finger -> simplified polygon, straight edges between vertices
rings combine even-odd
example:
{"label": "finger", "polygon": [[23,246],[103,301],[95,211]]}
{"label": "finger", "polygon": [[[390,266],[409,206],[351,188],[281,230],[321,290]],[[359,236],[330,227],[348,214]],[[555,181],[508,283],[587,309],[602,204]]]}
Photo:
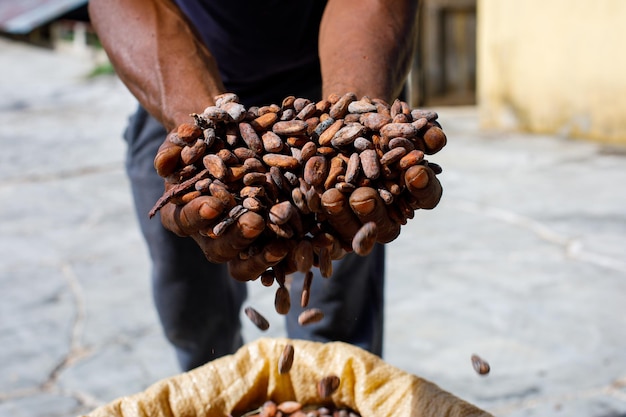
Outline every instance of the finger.
{"label": "finger", "polygon": [[335,230],[341,239],[346,242],[351,242],[354,235],[362,225],[358,219],[350,208],[348,197],[336,188],[332,188],[323,192],[321,199],[321,204],[325,214],[327,215],[327,221]]}
{"label": "finger", "polygon": [[159,175],[164,178],[174,173],[179,164],[182,147],[177,145],[166,139],[160,146],[154,160],[154,167]]}
{"label": "finger", "polygon": [[198,236],[196,240],[200,245],[205,255],[211,262],[220,263],[228,262],[238,256],[240,252],[247,248],[263,231],[265,227],[265,222],[262,216],[251,211],[247,211],[236,219],[220,236],[214,237]]}
{"label": "finger", "polygon": [[442,195],[442,186],[432,169],[424,165],[416,165],[407,169],[404,175],[404,180],[408,190],[415,200],[418,207],[424,209],[432,209],[438,205]]}
{"label": "finger", "polygon": [[361,223],[365,224],[369,222],[374,222],[377,226],[378,242],[383,243],[387,243],[395,239],[399,234],[401,225],[396,222],[392,221],[389,217],[384,203],[380,197],[379,193],[374,188],[368,187],[359,187],[351,194],[349,200],[351,209],[358,217]]}
{"label": "finger", "polygon": [[277,264],[286,257],[289,251],[289,246],[286,240],[273,240],[263,247],[262,251],[245,259],[241,259],[237,257],[228,262],[228,269],[231,276],[238,281],[248,281],[256,279],[268,268]]}
{"label": "finger", "polygon": [[170,203],[166,204],[161,210],[161,222],[167,229],[181,236],[188,236],[193,234],[215,222],[218,217],[223,213],[224,209],[222,202],[218,198],[211,196],[201,196],[195,198],[185,205],[180,206]]}

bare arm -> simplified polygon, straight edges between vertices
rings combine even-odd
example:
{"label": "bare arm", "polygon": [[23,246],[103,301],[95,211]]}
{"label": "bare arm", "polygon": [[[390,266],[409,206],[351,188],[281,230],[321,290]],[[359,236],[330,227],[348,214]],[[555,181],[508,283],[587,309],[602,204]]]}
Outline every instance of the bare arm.
{"label": "bare arm", "polygon": [[189,122],[189,113],[200,112],[207,106],[213,103],[213,97],[224,92],[224,87],[220,78],[215,60],[211,54],[197,37],[180,10],[169,0],[91,0],[89,4],[90,17],[101,41],[120,78],[142,105],[170,131],[183,122]]}
{"label": "bare arm", "polygon": [[352,91],[359,97],[364,95],[389,100],[395,99],[400,93],[408,71],[417,36],[417,0],[329,0],[320,27],[319,44],[324,98],[331,93],[341,94]]}

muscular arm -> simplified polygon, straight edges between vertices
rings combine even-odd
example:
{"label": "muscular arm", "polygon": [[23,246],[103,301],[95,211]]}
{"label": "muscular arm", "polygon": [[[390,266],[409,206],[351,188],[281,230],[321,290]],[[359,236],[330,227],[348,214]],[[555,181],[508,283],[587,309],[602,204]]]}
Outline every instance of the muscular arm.
{"label": "muscular arm", "polygon": [[409,69],[417,35],[417,0],[329,0],[320,27],[319,46],[323,83],[323,94],[325,98],[331,93],[340,94],[351,91],[356,93],[358,97],[367,95],[372,98],[395,99],[400,93]]}
{"label": "muscular arm", "polygon": [[90,0],[89,5],[90,17],[101,41],[118,75],[131,92],[146,109],[170,131],[183,122],[189,122],[189,114],[200,111],[213,102],[213,97],[225,91],[220,78],[215,60],[209,51],[200,42],[177,6],[168,0]]}

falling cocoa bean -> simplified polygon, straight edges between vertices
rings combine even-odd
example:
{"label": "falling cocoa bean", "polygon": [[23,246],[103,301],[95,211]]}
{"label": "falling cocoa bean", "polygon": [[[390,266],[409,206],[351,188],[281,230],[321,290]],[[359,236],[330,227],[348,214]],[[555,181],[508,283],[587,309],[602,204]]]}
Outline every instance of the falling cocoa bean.
{"label": "falling cocoa bean", "polygon": [[266,318],[262,315],[255,309],[249,306],[244,309],[245,313],[255,326],[261,330],[264,331],[268,329],[270,325]]}

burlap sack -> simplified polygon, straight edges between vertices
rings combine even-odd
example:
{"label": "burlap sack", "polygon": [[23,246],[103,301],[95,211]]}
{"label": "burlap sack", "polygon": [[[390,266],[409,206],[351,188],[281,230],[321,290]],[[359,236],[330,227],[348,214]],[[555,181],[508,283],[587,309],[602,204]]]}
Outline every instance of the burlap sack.
{"label": "burlap sack", "polygon": [[[388,364],[378,357],[360,348],[340,342],[321,343],[279,338],[265,338],[244,346],[234,354],[210,362],[194,370],[157,382],[143,392],[116,400],[93,411],[89,417],[119,416],[128,417],[224,417],[231,414],[236,416],[256,408],[269,399],[278,402],[296,400],[303,404],[318,405],[323,403],[317,393],[316,382],[331,373],[340,377],[340,386],[331,399],[334,404],[341,407],[349,407],[364,417],[393,417],[401,416],[442,417],[489,416],[491,415],[443,390],[431,382],[405,372]],[[278,374],[278,361],[286,343],[292,344],[295,350],[293,365],[289,374]]]}

